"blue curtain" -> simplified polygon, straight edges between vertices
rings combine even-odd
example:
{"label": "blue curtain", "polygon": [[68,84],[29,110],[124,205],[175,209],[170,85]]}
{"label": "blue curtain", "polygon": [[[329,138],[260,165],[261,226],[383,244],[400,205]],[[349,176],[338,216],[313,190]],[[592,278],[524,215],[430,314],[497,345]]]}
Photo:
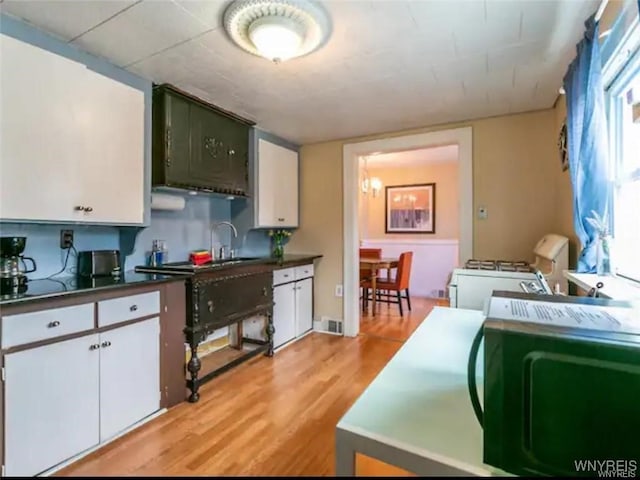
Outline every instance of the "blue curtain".
{"label": "blue curtain", "polygon": [[606,116],[601,71],[600,45],[598,40],[599,27],[593,16],[585,22],[586,30],[583,39],[577,44],[577,56],[570,65],[564,79],[567,108],[567,135],[569,166],[573,193],[574,219],[574,228],[582,246],[578,260],[577,271],[583,273],[594,273],[596,269],[596,241],[598,237],[597,231],[586,219],[595,211],[601,217],[605,215],[610,220],[610,199],[611,185],[608,179],[608,152]]}

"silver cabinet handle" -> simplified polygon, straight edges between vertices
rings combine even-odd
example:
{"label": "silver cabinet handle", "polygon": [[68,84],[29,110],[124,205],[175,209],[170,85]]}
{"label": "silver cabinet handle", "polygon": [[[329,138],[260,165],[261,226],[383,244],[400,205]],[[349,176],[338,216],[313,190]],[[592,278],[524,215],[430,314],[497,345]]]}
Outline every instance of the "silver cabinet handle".
{"label": "silver cabinet handle", "polygon": [[82,206],[83,205],[79,205],[75,207],[75,210],[78,211],[84,211],[86,207]]}
{"label": "silver cabinet handle", "polygon": [[284,277],[287,278],[290,276],[287,274],[285,274]]}
{"label": "silver cabinet handle", "polygon": [[89,206],[87,207],[85,207],[85,212],[92,212],[93,210],[93,208]]}
{"label": "silver cabinet handle", "polygon": [[286,219],[282,218],[278,218],[279,223],[280,222],[282,222]]}
{"label": "silver cabinet handle", "polygon": [[231,148],[228,152],[229,155],[234,155],[235,153],[236,152],[232,149]]}
{"label": "silver cabinet handle", "polygon": [[133,312],[137,311],[138,307],[139,306],[135,305],[136,304],[130,306],[130,311]]}
{"label": "silver cabinet handle", "polygon": [[93,344],[88,348],[91,350],[96,350],[100,348],[100,345],[98,344]]}
{"label": "silver cabinet handle", "polygon": [[49,323],[48,326],[50,328],[54,328],[59,326],[60,324],[60,322],[56,320]]}
{"label": "silver cabinet handle", "polygon": [[207,305],[209,313],[213,313],[214,307],[212,299],[207,302]]}
{"label": "silver cabinet handle", "polygon": [[101,346],[104,348],[111,346],[111,342],[109,341],[104,341]]}

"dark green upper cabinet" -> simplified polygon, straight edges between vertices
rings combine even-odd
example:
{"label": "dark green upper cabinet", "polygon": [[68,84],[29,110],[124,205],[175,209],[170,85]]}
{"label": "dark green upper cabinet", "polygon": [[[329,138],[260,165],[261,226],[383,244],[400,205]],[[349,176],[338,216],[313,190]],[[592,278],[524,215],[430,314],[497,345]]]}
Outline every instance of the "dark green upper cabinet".
{"label": "dark green upper cabinet", "polygon": [[248,155],[249,131],[253,123],[217,108],[168,85],[154,86],[153,105],[153,141],[152,146],[153,167],[152,178],[154,187],[161,186],[243,196],[248,196]]}

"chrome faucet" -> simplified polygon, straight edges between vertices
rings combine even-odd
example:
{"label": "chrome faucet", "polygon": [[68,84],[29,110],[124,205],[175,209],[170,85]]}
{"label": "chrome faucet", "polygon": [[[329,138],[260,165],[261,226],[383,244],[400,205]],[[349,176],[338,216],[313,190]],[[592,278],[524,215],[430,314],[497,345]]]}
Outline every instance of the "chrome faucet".
{"label": "chrome faucet", "polygon": [[[213,241],[213,234],[215,230],[218,226],[225,225],[229,226],[232,230],[235,239],[237,236],[237,230],[235,226],[230,222],[226,221],[221,222],[217,223],[211,228],[211,248],[212,258],[225,259],[227,255],[226,254],[225,246],[223,244],[220,248],[219,253],[216,257],[215,253]],[[230,248],[229,255],[230,253],[230,258],[234,258],[234,250]]]}

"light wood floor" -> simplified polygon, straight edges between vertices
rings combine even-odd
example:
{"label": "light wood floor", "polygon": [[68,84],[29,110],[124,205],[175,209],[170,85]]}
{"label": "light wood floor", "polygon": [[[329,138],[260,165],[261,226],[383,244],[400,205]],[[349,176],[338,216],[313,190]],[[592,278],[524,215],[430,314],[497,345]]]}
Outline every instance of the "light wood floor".
{"label": "light wood floor", "polygon": [[369,303],[368,309],[364,314],[361,310],[360,329],[360,334],[375,336],[382,338],[399,341],[405,341],[420,324],[425,317],[438,302],[434,299],[430,299],[413,297],[411,301],[412,305],[412,310],[410,311],[406,308],[406,304],[403,300],[403,317],[399,315],[398,305],[392,304],[378,303],[376,310],[376,315],[372,315],[371,304]]}
{"label": "light wood floor", "polygon": [[[60,471],[57,475],[80,476],[199,476],[203,475],[290,476],[330,476],[334,474],[334,430],[338,421],[429,312],[436,302],[415,299],[412,313],[402,318],[397,315],[397,306],[391,305],[387,315],[386,304],[375,318],[362,318],[361,335],[355,338],[346,338],[327,334],[313,333],[281,350],[271,359],[260,356],[216,378],[201,388],[201,399],[197,404],[182,403],[154,420]],[[405,475],[403,471],[376,461],[358,456],[357,471],[359,475]]]}

